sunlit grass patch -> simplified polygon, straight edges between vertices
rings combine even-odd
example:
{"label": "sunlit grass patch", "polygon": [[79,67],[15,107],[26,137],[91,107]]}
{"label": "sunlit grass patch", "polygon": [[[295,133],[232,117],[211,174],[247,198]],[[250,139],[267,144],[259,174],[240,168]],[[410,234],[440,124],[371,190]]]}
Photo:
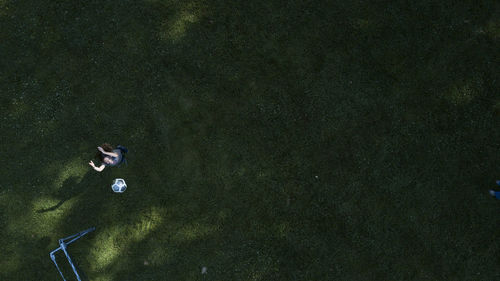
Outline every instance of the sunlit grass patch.
{"label": "sunlit grass patch", "polygon": [[472,101],[482,90],[483,80],[477,77],[472,78],[466,81],[462,84],[452,86],[448,95],[449,99],[453,104],[458,105],[466,105]]}
{"label": "sunlit grass patch", "polygon": [[453,87],[451,95],[451,100],[453,104],[459,105],[468,104],[474,98],[475,92],[473,88],[468,84],[465,85],[461,87]]}
{"label": "sunlit grass patch", "polygon": [[116,259],[126,251],[131,244],[142,240],[162,222],[162,214],[164,213],[164,209],[156,207],[152,207],[136,216],[129,225],[116,225],[103,230],[99,230],[97,235],[94,239],[95,241],[90,254],[91,265],[94,270],[102,270],[113,263]]}
{"label": "sunlit grass patch", "polygon": [[173,235],[173,239],[177,241],[183,242],[190,241],[203,238],[204,237],[217,231],[217,225],[210,225],[197,222],[193,222],[193,223],[183,226],[176,230],[175,234]]}
{"label": "sunlit grass patch", "polygon": [[167,20],[161,25],[160,38],[164,40],[169,40],[175,42],[181,39],[185,34],[190,26],[198,22],[200,18],[202,13],[201,9],[192,3],[187,5],[172,18]]}
{"label": "sunlit grass patch", "polygon": [[[57,204],[59,200],[47,196],[36,198],[31,204],[19,196],[11,195],[13,196],[1,196],[0,208],[4,209],[9,216],[4,230],[7,237],[16,237],[26,239],[33,239],[33,237],[52,237],[58,227],[60,222],[67,216],[75,200],[66,203],[56,210],[45,212],[38,212],[39,210],[52,207]],[[6,263],[7,268],[13,268],[16,264],[14,261],[17,257],[10,254],[8,263]],[[15,241],[10,241],[8,245],[12,245]],[[10,249],[14,252],[18,251],[15,249]],[[4,273],[5,267],[2,271]]]}
{"label": "sunlit grass patch", "polygon": [[155,207],[151,207],[150,209],[143,212],[138,216],[134,223],[128,226],[128,232],[131,238],[135,241],[140,241],[145,238],[147,234],[148,234],[160,225],[162,222],[165,211],[163,208]]}
{"label": "sunlit grass patch", "polygon": [[89,260],[91,261],[92,270],[102,270],[114,261],[123,249],[123,243],[121,243],[121,239],[126,239],[127,234],[125,227],[119,226],[115,226],[98,231],[94,239],[94,245],[91,247]]}
{"label": "sunlit grass patch", "polygon": [[180,39],[185,33],[187,28],[198,20],[197,14],[191,12],[183,11],[175,18],[171,24],[166,27],[166,31],[160,36],[164,39],[169,39],[175,41]]}

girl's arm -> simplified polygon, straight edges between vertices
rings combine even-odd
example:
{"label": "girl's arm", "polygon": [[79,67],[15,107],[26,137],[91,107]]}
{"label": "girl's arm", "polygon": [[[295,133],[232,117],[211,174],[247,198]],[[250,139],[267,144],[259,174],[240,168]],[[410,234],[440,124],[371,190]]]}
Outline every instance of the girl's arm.
{"label": "girl's arm", "polygon": [[89,164],[89,165],[93,167],[93,169],[99,172],[101,172],[105,167],[104,163],[103,165],[102,163],[100,167],[96,167],[94,163],[92,162],[94,161],[90,161]]}
{"label": "girl's arm", "polygon": [[98,147],[98,150],[102,153],[106,155],[108,155],[114,157],[118,157],[118,154],[113,152],[109,152],[105,151],[102,147]]}

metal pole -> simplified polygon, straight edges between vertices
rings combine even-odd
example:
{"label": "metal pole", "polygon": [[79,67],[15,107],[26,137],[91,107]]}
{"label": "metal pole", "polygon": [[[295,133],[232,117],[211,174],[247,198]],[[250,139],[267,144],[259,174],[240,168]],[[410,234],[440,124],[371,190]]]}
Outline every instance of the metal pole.
{"label": "metal pole", "polygon": [[69,255],[66,250],[66,245],[63,241],[61,244],[61,247],[65,254],[75,274],[78,280],[78,281],[82,281],[81,280],[73,263]]}
{"label": "metal pole", "polygon": [[66,281],[61,271],[60,272],[60,268],[59,268],[57,263],[55,259],[54,252],[55,252],[61,249],[60,247],[50,253],[50,256],[55,265],[64,281]]}
{"label": "metal pole", "polygon": [[[51,252],[50,255],[51,258],[63,279],[63,281],[66,281],[56,261],[54,253],[60,250],[63,250],[78,280],[78,281],[82,281],[81,280],[68,252],[66,251],[67,245],[68,245],[74,242],[88,233],[95,230],[95,226],[86,230],[82,231],[78,233],[59,240],[60,247]],[[65,240],[71,239],[72,237],[73,239],[66,243]]]}

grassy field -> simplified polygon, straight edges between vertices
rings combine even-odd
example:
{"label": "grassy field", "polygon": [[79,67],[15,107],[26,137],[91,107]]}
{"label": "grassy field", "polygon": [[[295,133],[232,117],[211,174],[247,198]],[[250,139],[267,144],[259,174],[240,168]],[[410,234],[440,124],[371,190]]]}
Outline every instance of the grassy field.
{"label": "grassy field", "polygon": [[[62,238],[95,225],[97,230],[68,247],[86,280],[106,281],[187,280],[498,280],[500,276],[500,202],[490,197],[487,192],[500,177],[498,168],[500,111],[500,5],[497,0],[469,1],[288,1],[266,0],[242,1],[191,0],[97,1],[0,0],[0,274],[0,280],[62,280],[48,255]],[[129,147],[128,166],[95,172],[87,165],[103,141]],[[129,187],[124,194],[114,194],[109,186],[116,177],[124,177]],[[72,277],[62,256],[58,256],[67,277]]]}

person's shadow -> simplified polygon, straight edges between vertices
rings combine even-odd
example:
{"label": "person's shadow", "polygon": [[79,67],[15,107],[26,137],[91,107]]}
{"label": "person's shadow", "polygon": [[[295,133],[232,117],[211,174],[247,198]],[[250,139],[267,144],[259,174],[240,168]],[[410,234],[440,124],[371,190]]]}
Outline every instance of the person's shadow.
{"label": "person's shadow", "polygon": [[37,210],[37,213],[42,213],[56,210],[68,200],[79,195],[89,191],[89,189],[94,185],[89,184],[93,175],[95,179],[95,174],[91,173],[92,172],[87,172],[83,179],[77,184],[77,177],[73,176],[70,177],[64,181],[62,187],[58,191],[56,195],[60,200],[57,204],[51,207]]}

